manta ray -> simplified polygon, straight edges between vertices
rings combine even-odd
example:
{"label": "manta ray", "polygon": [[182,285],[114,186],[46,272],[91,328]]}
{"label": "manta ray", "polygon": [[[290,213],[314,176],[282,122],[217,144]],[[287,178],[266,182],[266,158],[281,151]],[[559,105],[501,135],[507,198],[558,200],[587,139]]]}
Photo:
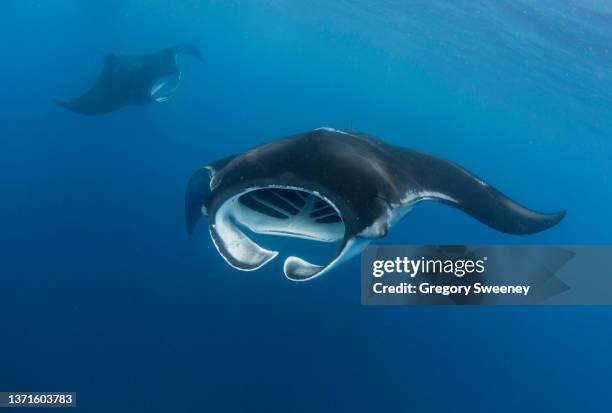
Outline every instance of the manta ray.
{"label": "manta ray", "polygon": [[106,114],[117,110],[126,105],[142,105],[154,102],[160,103],[166,101],[177,89],[181,79],[181,72],[176,62],[178,54],[186,54],[202,60],[199,50],[191,44],[182,44],[150,54],[136,55],[119,55],[111,53],[105,55],[103,67],[94,84],[82,95],[70,101],[55,100],[58,104],[72,111],[86,115],[97,115]]}
{"label": "manta ray", "polygon": [[290,256],[285,260],[283,268],[286,278],[297,281],[310,280],[325,273],[359,253],[370,241],[386,236],[390,229],[401,221],[416,203],[427,200],[438,201],[459,209],[495,230],[512,234],[530,234],[548,229],[561,221],[566,212],[540,213],[522,206],[470,172],[451,162],[422,152],[391,145],[363,133],[325,128],[315,130],[263,144],[240,154],[213,162],[195,172],[187,186],[185,206],[187,232],[192,233],[201,216],[207,216],[211,238],[217,250],[229,265],[238,270],[248,271],[257,270],[277,256],[278,252],[261,247],[249,237],[248,232],[306,239],[324,242],[341,242],[341,249],[331,261],[323,265],[311,263],[299,257]]}

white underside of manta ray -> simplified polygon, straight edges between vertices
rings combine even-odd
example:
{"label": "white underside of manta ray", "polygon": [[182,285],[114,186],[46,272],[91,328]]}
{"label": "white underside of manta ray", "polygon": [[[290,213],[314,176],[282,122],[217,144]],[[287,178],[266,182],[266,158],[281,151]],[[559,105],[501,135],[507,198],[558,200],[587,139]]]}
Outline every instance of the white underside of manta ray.
{"label": "white underside of manta ray", "polygon": [[456,207],[496,230],[514,234],[528,234],[545,230],[557,224],[565,215],[564,211],[547,214],[525,208],[464,169],[448,161],[423,153],[391,145],[361,133],[321,128],[264,144],[240,154],[214,162],[195,172],[188,185],[185,204],[187,229],[191,233],[202,215],[208,217],[211,238],[219,253],[231,267],[244,271],[257,270],[276,257],[278,252],[264,248],[250,238],[246,232],[300,238],[323,242],[342,242],[340,250],[331,261],[323,265],[311,263],[299,257],[291,256],[284,261],[284,272],[287,278],[296,281],[310,280],[325,273],[358,254],[374,239],[384,237],[409,211],[415,203],[425,200],[435,200]]}

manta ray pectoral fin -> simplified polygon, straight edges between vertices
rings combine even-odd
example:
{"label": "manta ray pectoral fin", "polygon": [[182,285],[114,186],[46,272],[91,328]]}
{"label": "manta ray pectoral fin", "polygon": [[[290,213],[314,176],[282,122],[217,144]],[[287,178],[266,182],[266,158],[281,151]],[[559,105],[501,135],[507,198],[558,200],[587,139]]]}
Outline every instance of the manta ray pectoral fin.
{"label": "manta ray pectoral fin", "polygon": [[319,276],[331,270],[342,263],[350,259],[361,252],[371,241],[371,239],[365,238],[349,238],[343,245],[341,249],[334,259],[324,266],[313,264],[299,257],[291,256],[285,260],[283,268],[285,276],[292,281],[307,281]]}
{"label": "manta ray pectoral fin", "polygon": [[410,195],[418,201],[431,199],[439,201],[459,209],[487,225],[499,231],[512,234],[529,234],[543,231],[559,223],[565,215],[565,210],[553,213],[542,213],[527,208],[512,200],[496,189],[461,167],[451,162],[426,154],[401,148],[397,148],[407,171],[418,188],[416,193]]}
{"label": "manta ray pectoral fin", "polygon": [[210,192],[210,180],[211,178],[209,170],[204,167],[196,171],[192,176],[187,187],[185,199],[185,209],[186,229],[189,234],[192,234],[203,212],[202,208]]}
{"label": "manta ray pectoral fin", "polygon": [[116,75],[119,58],[115,54],[109,53],[104,56],[104,64],[95,82],[84,93],[77,97],[68,101],[64,101],[54,100],[57,104],[65,108],[74,112],[86,115],[98,115],[110,113],[120,108],[129,102],[130,97],[120,79],[118,80]]}
{"label": "manta ray pectoral fin", "polygon": [[191,234],[194,230],[196,225],[203,213],[203,208],[206,200],[211,190],[211,181],[220,170],[236,156],[229,156],[199,169],[192,176],[187,187],[185,199],[185,213],[187,233]]}

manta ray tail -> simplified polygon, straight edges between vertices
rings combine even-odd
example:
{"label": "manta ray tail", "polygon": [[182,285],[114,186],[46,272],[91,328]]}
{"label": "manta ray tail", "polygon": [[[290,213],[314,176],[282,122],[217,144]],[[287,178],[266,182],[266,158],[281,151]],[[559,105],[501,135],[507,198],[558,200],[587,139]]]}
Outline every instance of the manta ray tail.
{"label": "manta ray tail", "polygon": [[543,213],[528,209],[509,198],[496,189],[457,165],[433,156],[402,148],[400,155],[410,174],[418,177],[416,184],[420,187],[419,200],[431,199],[439,201],[459,209],[485,224],[497,230],[512,234],[529,234],[543,231],[559,223],[565,215],[565,211],[550,213]]}

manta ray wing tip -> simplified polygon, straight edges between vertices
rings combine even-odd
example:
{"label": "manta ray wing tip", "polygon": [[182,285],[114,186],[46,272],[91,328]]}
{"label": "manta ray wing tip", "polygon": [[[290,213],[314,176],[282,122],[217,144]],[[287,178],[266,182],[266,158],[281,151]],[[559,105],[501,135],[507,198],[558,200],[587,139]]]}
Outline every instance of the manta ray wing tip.
{"label": "manta ray wing tip", "polygon": [[562,210],[551,214],[551,227],[559,223],[564,219],[567,214],[567,212],[566,210]]}

